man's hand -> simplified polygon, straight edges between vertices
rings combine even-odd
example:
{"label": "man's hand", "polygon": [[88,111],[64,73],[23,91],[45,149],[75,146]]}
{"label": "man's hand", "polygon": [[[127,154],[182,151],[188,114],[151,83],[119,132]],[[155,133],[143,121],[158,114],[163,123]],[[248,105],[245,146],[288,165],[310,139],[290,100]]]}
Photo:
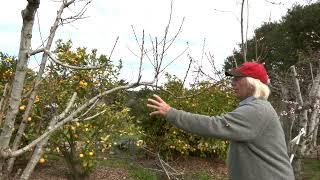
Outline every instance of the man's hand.
{"label": "man's hand", "polygon": [[170,105],[169,105],[158,96],[154,94],[153,97],[153,99],[149,98],[148,101],[148,102],[147,106],[154,109],[156,111],[151,112],[150,115],[151,116],[156,115],[160,115],[164,117],[165,117],[167,113],[170,109],[171,108]]}

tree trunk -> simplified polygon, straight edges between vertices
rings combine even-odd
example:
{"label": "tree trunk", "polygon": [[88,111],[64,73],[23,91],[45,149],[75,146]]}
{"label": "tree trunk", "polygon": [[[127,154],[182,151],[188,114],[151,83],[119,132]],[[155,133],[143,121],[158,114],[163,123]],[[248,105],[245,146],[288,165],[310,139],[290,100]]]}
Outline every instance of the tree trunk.
{"label": "tree trunk", "polygon": [[[72,151],[71,149],[71,152],[67,152],[69,151],[62,147],[60,149],[63,155],[65,161],[69,170],[70,170],[71,174],[73,180],[83,180],[88,179],[88,174],[83,168],[81,165],[81,163],[73,156],[75,155]],[[74,149],[74,147],[69,147],[72,149]],[[70,145],[72,146],[71,143]]]}
{"label": "tree trunk", "polygon": [[297,153],[294,160],[293,160],[292,164],[295,176],[295,179],[298,180],[302,180],[302,160],[298,152]]}
{"label": "tree trunk", "polygon": [[[13,151],[18,150],[21,139],[26,127],[27,118],[28,118],[34,103],[34,100],[38,92],[38,87],[43,75],[47,61],[48,57],[48,53],[43,53],[42,58],[42,60],[40,66],[39,71],[35,80],[35,82],[33,86],[33,90],[30,96],[27,107],[23,116],[23,119],[19,127],[19,129],[13,143],[12,149]],[[50,34],[46,45],[45,50],[50,50],[53,42],[57,28],[59,27],[59,23],[61,19],[61,16],[66,5],[62,4],[58,12],[54,23],[50,30]],[[15,157],[9,159],[7,170],[9,174],[10,173],[11,173],[14,163],[15,159]]]}
{"label": "tree trunk", "polygon": [[247,61],[246,56],[246,47],[244,43],[244,37],[243,28],[244,30],[243,25],[243,16],[244,4],[245,0],[242,0],[241,9],[241,23],[240,21],[241,25],[241,43],[242,41],[241,45],[244,61],[245,62]]}
{"label": "tree trunk", "polygon": [[39,143],[38,143],[31,158],[28,163],[21,176],[20,175],[20,180],[27,180],[31,177],[30,176],[39,160],[43,153],[43,146],[47,145],[48,137],[44,139]]}
{"label": "tree trunk", "polygon": [[[43,153],[43,146],[44,148],[47,144],[48,140],[50,136],[49,136],[45,138],[40,142],[38,143],[34,151],[32,156],[29,161],[20,178],[21,180],[25,180],[29,179],[30,176],[39,160]],[[47,129],[50,129],[57,123],[58,119],[59,118],[52,118]]]}
{"label": "tree trunk", "polygon": [[312,104],[313,110],[308,126],[308,137],[310,134],[310,142],[308,146],[308,153],[312,153],[312,152],[316,146],[317,132],[319,118],[320,104],[320,73],[318,73],[314,81],[313,82],[312,87],[309,94],[310,102],[314,102]]}
{"label": "tree trunk", "polygon": [[[289,113],[288,116],[281,116],[280,118],[283,129],[284,130],[285,138],[288,147],[289,147],[288,144],[291,139],[291,132],[290,134],[291,129],[291,125],[293,122],[295,117],[293,116]],[[282,106],[282,110],[288,112],[290,108],[286,102],[289,98],[288,97],[288,89],[281,84],[281,92],[282,100],[283,100],[281,104]],[[288,150],[290,152],[289,148]]]}
{"label": "tree trunk", "polygon": [[[300,142],[302,142],[299,146],[299,143],[296,151],[293,152],[296,152],[294,162],[292,165],[294,170],[295,175],[297,180],[299,180],[301,179],[302,167],[301,157],[302,159],[303,155],[302,153],[305,152],[306,146],[306,145],[303,141],[303,137],[302,135]],[[297,78],[297,73],[294,65],[289,68],[292,70],[293,75],[294,85],[297,97],[297,99],[299,106],[303,107],[304,105],[300,88],[299,82]],[[300,113],[299,118],[299,129],[304,128],[306,131],[308,121],[307,110],[304,110]]]}
{"label": "tree trunk", "polygon": [[[40,3],[40,0],[29,0],[26,8],[22,11],[23,23],[20,40],[20,46],[19,50],[18,61],[14,78],[13,82],[12,89],[9,100],[9,105],[8,109],[0,137],[0,149],[7,149],[12,135],[14,124],[15,118],[18,112],[24,83],[29,57],[29,52],[31,48],[31,44],[32,32],[34,21],[34,17]],[[5,159],[1,158],[0,161],[0,169],[2,172]]]}

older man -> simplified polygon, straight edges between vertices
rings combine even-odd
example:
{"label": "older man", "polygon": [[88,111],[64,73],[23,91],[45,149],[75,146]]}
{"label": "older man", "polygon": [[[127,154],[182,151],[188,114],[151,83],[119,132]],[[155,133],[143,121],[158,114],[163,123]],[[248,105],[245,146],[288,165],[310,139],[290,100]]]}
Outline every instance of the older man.
{"label": "older man", "polygon": [[229,170],[229,176],[231,180],[294,180],[294,174],[289,159],[283,131],[278,118],[277,114],[271,104],[267,101],[270,91],[268,86],[269,78],[263,65],[255,62],[246,62],[238,68],[233,69],[225,74],[228,76],[233,76],[232,82],[232,86],[237,96],[241,101],[238,107],[231,112],[217,116],[208,116],[190,113],[172,108],[156,94],[153,99],[148,99],[147,106],[155,110],[149,115],[160,115],[164,117],[171,123],[177,127],[192,133],[202,135],[222,138],[230,140],[227,163]]}

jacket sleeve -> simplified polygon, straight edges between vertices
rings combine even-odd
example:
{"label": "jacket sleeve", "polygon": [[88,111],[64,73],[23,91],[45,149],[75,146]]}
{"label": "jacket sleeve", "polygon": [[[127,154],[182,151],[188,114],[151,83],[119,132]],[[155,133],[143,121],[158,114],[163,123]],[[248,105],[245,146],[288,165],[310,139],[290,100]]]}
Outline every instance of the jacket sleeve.
{"label": "jacket sleeve", "polygon": [[257,108],[254,104],[246,104],[237,108],[233,111],[219,116],[208,116],[190,113],[172,108],[171,108],[167,114],[166,119],[171,123],[177,127],[186,131],[197,134],[207,136],[211,136],[238,141],[249,141],[254,139],[263,129],[267,124],[268,118],[265,116],[263,116],[264,107]]}

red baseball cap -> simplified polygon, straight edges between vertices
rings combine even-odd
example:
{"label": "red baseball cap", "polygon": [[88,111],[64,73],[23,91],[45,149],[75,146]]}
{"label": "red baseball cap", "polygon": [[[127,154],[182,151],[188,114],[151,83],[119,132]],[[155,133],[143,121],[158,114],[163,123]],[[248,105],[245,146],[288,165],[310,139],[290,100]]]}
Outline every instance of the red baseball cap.
{"label": "red baseball cap", "polygon": [[231,71],[226,71],[225,74],[226,76],[243,77],[252,77],[252,78],[260,80],[262,83],[267,84],[270,82],[269,77],[265,68],[262,64],[254,62],[244,62],[240,67],[229,70]]}

